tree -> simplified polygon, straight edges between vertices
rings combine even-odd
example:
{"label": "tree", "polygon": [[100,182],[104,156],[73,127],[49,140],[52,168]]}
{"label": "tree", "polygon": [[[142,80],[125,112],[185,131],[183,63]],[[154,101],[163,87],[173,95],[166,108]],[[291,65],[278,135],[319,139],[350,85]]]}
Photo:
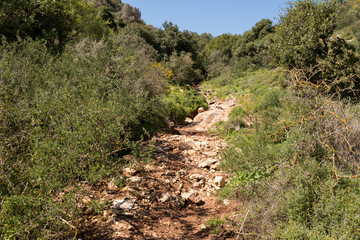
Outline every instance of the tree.
{"label": "tree", "polygon": [[97,16],[97,12],[84,0],[31,1],[25,0],[3,0],[0,4],[0,35],[5,36],[8,41],[16,41],[18,37],[24,38],[29,37],[36,39],[42,39],[47,41],[49,46],[55,47],[61,49],[66,41],[72,37],[81,34],[94,36],[100,38],[104,31],[101,19]]}
{"label": "tree", "polygon": [[141,13],[139,9],[131,6],[130,5],[126,3],[127,4],[124,4],[122,8],[122,12],[121,16],[123,20],[127,23],[131,23],[136,22],[136,23],[140,23],[144,22],[141,20]]}
{"label": "tree", "polygon": [[326,41],[333,32],[336,26],[336,19],[341,7],[341,1],[325,0],[296,0],[298,1],[291,2],[284,12],[280,19],[279,25],[276,28],[276,33],[274,39],[274,43],[272,46],[272,50],[277,62],[289,67],[295,67],[299,68],[309,66],[316,63],[316,58],[325,56],[327,52]]}

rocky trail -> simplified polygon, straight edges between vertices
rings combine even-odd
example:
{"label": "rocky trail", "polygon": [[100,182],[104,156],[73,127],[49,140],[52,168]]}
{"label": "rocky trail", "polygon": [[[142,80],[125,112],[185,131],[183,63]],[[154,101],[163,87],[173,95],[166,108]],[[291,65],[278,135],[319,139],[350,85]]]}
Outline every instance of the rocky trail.
{"label": "rocky trail", "polygon": [[[93,187],[88,189],[89,196],[83,199],[84,205],[94,199],[111,203],[110,208],[102,212],[100,217],[94,217],[89,219],[86,224],[86,232],[82,231],[78,239],[174,239],[236,239],[237,235],[230,223],[238,224],[238,212],[241,208],[241,204],[230,200],[219,201],[216,194],[218,190],[224,186],[228,180],[228,176],[220,170],[220,150],[226,147],[226,143],[218,137],[209,135],[207,131],[217,122],[227,120],[227,115],[236,104],[234,98],[223,101],[214,99],[208,100],[210,108],[206,111],[200,109],[198,115],[192,120],[188,119],[186,126],[179,127],[171,134],[161,134],[153,138],[154,148],[154,160],[148,164],[141,167],[133,167],[124,169],[126,186],[122,188],[117,187],[111,180],[107,186],[99,188]],[[215,233],[209,225],[209,219],[223,219],[225,215],[227,224],[222,224]]]}

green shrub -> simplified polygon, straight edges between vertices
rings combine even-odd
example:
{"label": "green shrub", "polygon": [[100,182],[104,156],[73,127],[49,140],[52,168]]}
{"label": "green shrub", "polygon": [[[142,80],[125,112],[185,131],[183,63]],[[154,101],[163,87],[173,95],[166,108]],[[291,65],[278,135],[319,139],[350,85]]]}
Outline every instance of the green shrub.
{"label": "green shrub", "polygon": [[201,82],[202,78],[201,70],[195,68],[195,63],[192,59],[190,53],[186,53],[182,52],[180,55],[174,54],[170,56],[169,62],[166,63],[166,66],[173,71],[173,76],[170,81],[174,84],[187,85],[185,84],[194,85],[198,84]]}
{"label": "green shrub", "polygon": [[105,32],[104,24],[98,15],[95,9],[84,0],[41,1],[41,2],[21,0],[15,1],[9,0],[5,0],[0,3],[0,16],[2,16],[0,22],[0,36],[5,36],[8,41],[17,41],[18,37],[24,38],[29,37],[36,39],[41,39],[47,41],[49,47],[56,50],[63,50],[65,42],[80,35],[91,37],[98,39],[102,38]]}
{"label": "green shrub", "polygon": [[193,118],[196,114],[198,108],[202,107],[206,109],[207,107],[207,103],[205,97],[193,89],[182,88],[178,87],[172,87],[171,91],[161,100],[164,104],[170,121],[174,122],[175,124],[179,124],[183,123],[186,117]]}
{"label": "green shrub", "polygon": [[[151,58],[144,58],[136,48],[120,46],[115,42],[98,42],[85,39],[78,43],[68,46],[63,55],[56,57],[50,54],[43,43],[34,41],[26,40],[0,46],[0,100],[1,104],[0,119],[0,141],[1,145],[0,166],[0,200],[3,204],[0,208],[0,231],[17,238],[44,238],[54,236],[54,238],[67,238],[66,234],[73,234],[74,230],[60,232],[59,228],[70,228],[62,220],[56,217],[60,214],[57,206],[50,204],[54,196],[69,185],[75,185],[81,181],[94,183],[117,172],[126,162],[121,156],[122,152],[130,147],[132,141],[139,140],[145,134],[150,135],[166,127],[166,116],[160,98],[166,86],[164,74],[152,65]],[[60,206],[65,212],[76,206],[71,202]],[[71,222],[68,216],[62,216],[65,221]],[[21,211],[13,212],[16,208],[25,210]],[[31,215],[40,217],[29,219]]]}
{"label": "green shrub", "polygon": [[[360,209],[356,203],[359,198],[359,163],[360,149],[357,144],[359,136],[359,104],[339,101],[325,95],[310,84],[297,85],[295,88],[284,83],[284,71],[276,70],[258,70],[252,73],[247,71],[242,77],[229,82],[232,86],[219,87],[226,89],[234,88],[238,91],[241,105],[233,110],[228,123],[222,124],[230,147],[223,151],[222,166],[234,175],[229,182],[219,193],[220,197],[225,198],[231,197],[240,199],[251,212],[242,230],[251,236],[255,233],[269,239],[358,239],[360,234],[358,230],[358,214]],[[237,131],[229,131],[232,121],[240,121],[251,117],[253,124]],[[274,87],[276,83],[287,88]],[[220,83],[215,79],[214,84]]]}

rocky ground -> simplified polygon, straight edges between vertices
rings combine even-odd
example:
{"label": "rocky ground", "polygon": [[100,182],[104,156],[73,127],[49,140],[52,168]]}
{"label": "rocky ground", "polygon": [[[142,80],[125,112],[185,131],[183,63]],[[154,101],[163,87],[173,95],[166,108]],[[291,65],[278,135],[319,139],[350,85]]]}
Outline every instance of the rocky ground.
{"label": "rocky ground", "polygon": [[[176,129],[172,134],[162,134],[153,138],[154,148],[154,160],[147,165],[127,168],[123,172],[126,185],[122,188],[110,181],[108,186],[97,189],[93,187],[88,189],[90,194],[83,199],[84,206],[94,199],[110,203],[110,208],[102,212],[100,217],[94,217],[89,219],[86,224],[86,229],[77,238],[84,239],[201,239],[236,239],[235,226],[239,223],[238,212],[241,208],[241,204],[230,200],[219,201],[216,195],[217,191],[225,185],[229,177],[220,170],[220,159],[219,154],[220,150],[226,147],[226,143],[218,137],[209,135],[207,131],[217,122],[227,120],[227,115],[236,103],[232,98],[225,101],[209,100],[210,105],[207,111],[200,109],[198,114],[193,120],[187,119],[187,125]],[[221,224],[213,219],[225,219],[225,223]]]}

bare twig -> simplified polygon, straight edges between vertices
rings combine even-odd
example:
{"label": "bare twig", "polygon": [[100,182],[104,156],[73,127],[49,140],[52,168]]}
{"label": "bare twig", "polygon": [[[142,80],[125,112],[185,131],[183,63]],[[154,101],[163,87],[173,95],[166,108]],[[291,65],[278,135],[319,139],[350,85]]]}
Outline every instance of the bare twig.
{"label": "bare twig", "polygon": [[248,210],[245,217],[240,229],[237,237],[236,240],[239,240],[239,238],[243,229],[245,223],[249,212],[249,210]]}
{"label": "bare twig", "polygon": [[75,240],[78,233],[78,229],[72,224],[64,219],[60,217],[60,220],[64,223],[66,224],[75,231],[75,235],[74,238]]}

